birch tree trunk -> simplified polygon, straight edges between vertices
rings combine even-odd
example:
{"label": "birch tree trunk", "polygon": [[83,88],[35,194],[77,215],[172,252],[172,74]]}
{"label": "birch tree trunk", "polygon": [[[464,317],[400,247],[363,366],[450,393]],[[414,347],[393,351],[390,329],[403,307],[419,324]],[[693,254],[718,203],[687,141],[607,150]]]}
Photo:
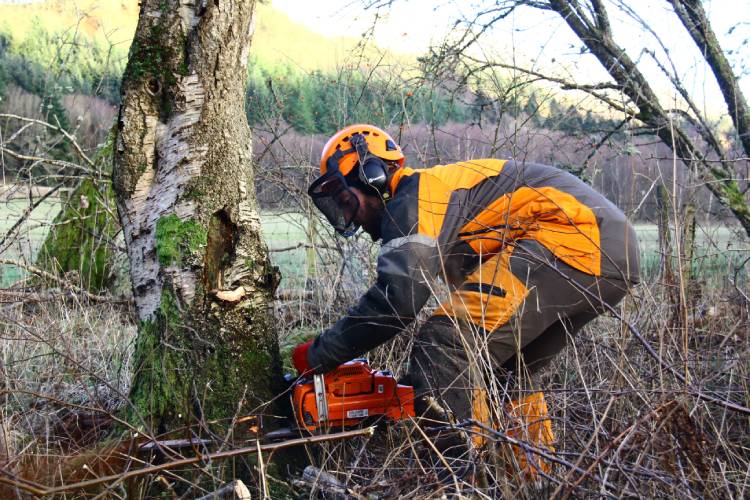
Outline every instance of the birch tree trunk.
{"label": "birch tree trunk", "polygon": [[[134,375],[130,391],[131,421],[155,433],[191,423],[255,412],[278,394],[281,366],[270,306],[278,279],[261,238],[251,162],[251,137],[245,114],[244,95],[255,1],[247,0],[141,0],[140,18],[123,80],[114,159],[113,183],[131,266],[131,281],[140,324],[135,349]],[[214,290],[235,290],[239,301],[225,302],[215,297]]]}

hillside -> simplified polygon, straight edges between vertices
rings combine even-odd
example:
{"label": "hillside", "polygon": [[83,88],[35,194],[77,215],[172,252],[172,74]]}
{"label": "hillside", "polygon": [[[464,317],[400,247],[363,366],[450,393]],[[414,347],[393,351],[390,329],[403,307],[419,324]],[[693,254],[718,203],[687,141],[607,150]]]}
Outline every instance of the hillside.
{"label": "hillside", "polygon": [[[354,37],[327,37],[305,27],[271,5],[259,3],[249,68],[248,97],[248,118],[252,126],[278,116],[302,133],[331,133],[347,122],[392,120],[405,110],[418,123],[432,116],[441,123],[448,120],[465,121],[467,115],[460,105],[443,92],[419,88],[419,82],[408,82],[416,73],[416,58],[412,55],[390,53]],[[139,15],[138,0],[82,0],[75,2],[56,0],[37,1],[25,0],[10,3],[6,0],[0,6],[0,101],[5,112],[22,113],[20,101],[29,101],[31,108],[44,110],[44,118],[59,121],[66,128],[78,115],[88,116],[84,103],[74,109],[64,103],[72,96],[82,103],[90,97],[102,99],[107,106],[117,106],[120,98],[120,82]],[[93,144],[100,142],[111,120],[106,118],[93,135]],[[273,81],[273,96],[267,82]],[[36,105],[31,102],[39,99],[42,104]],[[404,103],[407,92],[411,97]]]}
{"label": "hillside", "polygon": [[[602,119],[565,101],[564,95],[558,103],[542,86],[533,85],[502,97],[502,109],[492,110],[484,102],[505,93],[502,73],[491,77],[499,87],[476,91],[476,81],[458,92],[438,81],[425,85],[414,54],[390,53],[354,37],[328,37],[312,30],[270,5],[258,3],[248,85],[248,119],[253,126],[281,118],[299,132],[329,134],[349,122],[389,123],[407,116],[410,122],[463,123],[484,119],[497,120],[504,112],[516,116],[523,111],[533,116],[537,126],[554,115],[558,127],[569,127],[568,121],[584,123],[590,128],[597,128]],[[101,98],[107,106],[118,106],[120,97],[120,81],[139,14],[138,0],[16,1],[0,0],[0,100],[4,100],[5,90],[14,87],[25,93],[24,101],[41,100],[41,105],[31,105],[55,116],[50,121],[58,120],[65,128],[79,116],[89,117],[87,98]],[[111,111],[100,124],[93,124],[92,143],[98,145],[109,126]],[[7,99],[3,108],[6,112],[21,113],[17,89],[15,98]],[[81,103],[74,108],[64,102],[70,97]],[[538,90],[539,98],[530,98]]]}
{"label": "hillside", "polygon": [[36,23],[49,32],[69,31],[77,31],[103,42],[109,40],[120,45],[129,45],[137,23],[139,9],[137,0],[79,0],[75,1],[57,0],[47,0],[30,3],[6,3],[0,0],[0,27],[5,32],[11,33],[15,42],[20,43],[31,33]]}
{"label": "hillside", "polygon": [[[29,3],[9,3],[0,0],[0,32],[9,33],[12,37],[14,44],[21,44],[39,28],[51,33],[64,32],[69,35],[80,32],[90,39],[102,44],[114,43],[117,54],[126,54],[138,21],[139,9],[137,0],[51,0]],[[303,25],[295,22],[271,5],[259,4],[255,36],[253,42],[253,55],[263,64],[269,66],[285,64],[304,70],[328,70],[339,66],[356,47],[359,39],[351,37],[326,37],[310,30]]]}

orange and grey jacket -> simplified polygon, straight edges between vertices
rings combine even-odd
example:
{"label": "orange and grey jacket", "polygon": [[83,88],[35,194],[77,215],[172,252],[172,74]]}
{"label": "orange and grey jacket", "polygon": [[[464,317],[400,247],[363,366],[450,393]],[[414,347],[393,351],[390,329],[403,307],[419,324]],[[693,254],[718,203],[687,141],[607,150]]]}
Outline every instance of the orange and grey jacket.
{"label": "orange and grey jacket", "polygon": [[412,322],[431,294],[431,284],[437,276],[456,290],[481,262],[504,251],[511,251],[515,241],[526,239],[536,240],[569,266],[587,274],[630,282],[638,282],[636,237],[624,214],[601,194],[571,174],[551,166],[494,159],[481,159],[423,169],[402,168],[395,173],[390,183],[392,198],[387,204],[382,223],[382,244],[377,263],[377,281],[345,316],[315,340],[308,353],[309,364],[323,373],[387,341]]}

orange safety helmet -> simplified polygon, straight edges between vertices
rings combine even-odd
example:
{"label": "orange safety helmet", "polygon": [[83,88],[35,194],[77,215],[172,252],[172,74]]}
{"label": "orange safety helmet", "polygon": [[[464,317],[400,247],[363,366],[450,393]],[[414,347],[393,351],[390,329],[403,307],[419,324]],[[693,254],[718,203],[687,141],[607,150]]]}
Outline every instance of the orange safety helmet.
{"label": "orange safety helmet", "polygon": [[338,161],[338,170],[346,177],[359,162],[357,151],[353,149],[350,140],[353,135],[360,134],[364,137],[370,154],[388,162],[395,162],[402,167],[404,163],[404,156],[401,149],[387,132],[375,126],[367,124],[354,124],[340,130],[329,139],[323,149],[320,164],[320,172],[323,176],[328,170],[328,160],[338,152],[344,153]]}
{"label": "orange safety helmet", "polygon": [[374,189],[385,202],[388,198],[387,185],[389,166],[395,164],[397,169],[403,166],[404,156],[400,148],[386,132],[375,126],[364,124],[347,126],[332,136],[323,148],[320,166],[321,176],[312,183],[308,192],[317,208],[322,212],[338,233],[346,237],[353,235],[359,228],[354,219],[359,209],[359,201],[349,187],[362,186]]}

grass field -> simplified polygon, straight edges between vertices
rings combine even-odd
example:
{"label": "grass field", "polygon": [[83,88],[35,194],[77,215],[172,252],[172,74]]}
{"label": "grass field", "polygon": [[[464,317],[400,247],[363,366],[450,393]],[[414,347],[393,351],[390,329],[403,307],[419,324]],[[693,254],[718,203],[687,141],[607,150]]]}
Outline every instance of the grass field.
{"label": "grass field", "polygon": [[[283,276],[282,287],[287,288],[302,287],[314,258],[319,262],[321,252],[317,249],[310,250],[302,246],[291,249],[287,248],[308,243],[308,223],[305,216],[297,213],[265,213],[262,217],[262,229],[275,265],[279,266]],[[696,231],[697,246],[693,267],[697,275],[702,277],[723,276],[730,274],[750,256],[750,243],[741,231],[727,226],[718,225],[700,225]],[[40,205],[17,230],[11,244],[3,244],[0,258],[17,260],[32,263],[49,229],[51,221],[59,210],[59,201],[47,201]],[[657,227],[652,224],[637,224],[636,228],[642,253],[641,264],[645,276],[652,276],[659,266],[661,260]],[[19,219],[28,207],[27,200],[9,200],[0,204],[0,234],[5,234]],[[5,265],[0,267],[0,286],[6,287],[25,276],[25,272],[18,267]]]}
{"label": "grass field", "polygon": [[[12,235],[8,235],[8,240],[0,246],[0,258],[17,260],[31,264],[49,230],[50,223],[59,211],[59,201],[45,201],[29,214],[25,222],[16,228],[16,232]],[[0,238],[6,238],[7,233],[27,211],[29,203],[26,199],[5,200],[0,205]],[[7,287],[25,276],[25,272],[19,267],[4,265],[0,267],[0,286]]]}
{"label": "grass field", "polygon": [[[739,228],[732,228],[725,225],[713,224],[711,225],[697,225],[696,230],[696,240],[695,253],[693,261],[693,270],[696,276],[708,278],[730,274],[750,256],[750,242]],[[641,250],[641,266],[644,276],[652,276],[658,269],[662,258],[659,246],[658,226],[651,224],[637,224],[636,229]],[[673,246],[676,244],[673,237]]]}

